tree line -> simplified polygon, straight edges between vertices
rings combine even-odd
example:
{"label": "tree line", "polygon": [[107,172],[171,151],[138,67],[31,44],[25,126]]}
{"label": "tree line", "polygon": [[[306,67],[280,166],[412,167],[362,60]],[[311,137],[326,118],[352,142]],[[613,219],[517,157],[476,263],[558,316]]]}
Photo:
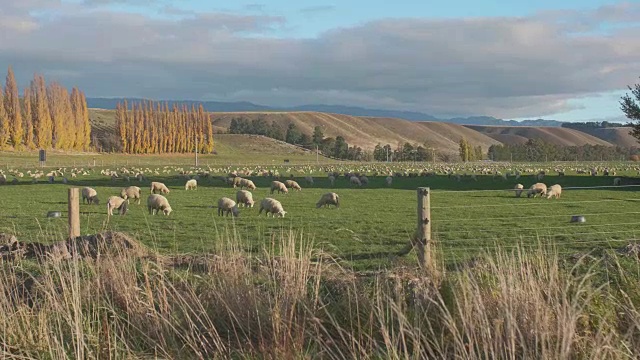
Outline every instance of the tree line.
{"label": "tree line", "polygon": [[371,154],[365,151],[360,147],[349,145],[343,136],[329,137],[325,137],[321,126],[315,126],[313,134],[309,135],[300,131],[293,122],[289,123],[284,129],[277,121],[268,122],[263,118],[255,118],[250,120],[241,117],[231,119],[229,127],[229,133],[234,134],[244,134],[261,135],[302,147],[311,150],[317,150],[325,156],[344,160],[363,161],[371,161]]}
{"label": "tree line", "polygon": [[91,128],[85,94],[75,87],[70,92],[56,81],[47,85],[43,75],[36,74],[28,87],[23,90],[23,95],[21,99],[12,66],[8,67],[4,90],[0,85],[0,149],[33,149],[37,148],[46,149],[54,148],[64,150],[89,150],[90,144]]}
{"label": "tree line", "polygon": [[560,127],[581,130],[590,130],[595,129],[612,128],[629,126],[628,124],[614,123],[606,121],[600,122],[580,122],[562,123]]}
{"label": "tree line", "polygon": [[615,161],[633,159],[633,156],[638,154],[639,149],[634,147],[630,148],[587,144],[580,146],[561,146],[546,142],[539,139],[530,139],[526,143],[520,144],[515,144],[491,145],[488,150],[488,158],[495,161],[529,161],[533,162],[548,161]]}
{"label": "tree line", "polygon": [[119,140],[120,150],[125,153],[134,154],[181,153],[198,151],[200,153],[212,153],[214,148],[213,125],[209,114],[205,112],[202,103],[198,108],[193,104],[189,108],[185,103],[181,106],[173,103],[170,109],[167,103],[148,101],[133,102],[129,105],[126,100],[123,102],[119,102],[116,107],[116,132]]}

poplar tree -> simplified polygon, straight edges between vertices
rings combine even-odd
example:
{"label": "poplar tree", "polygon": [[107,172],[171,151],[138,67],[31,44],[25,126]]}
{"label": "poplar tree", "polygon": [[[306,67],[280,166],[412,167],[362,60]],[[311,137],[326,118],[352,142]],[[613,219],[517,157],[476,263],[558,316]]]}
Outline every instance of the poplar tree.
{"label": "poplar tree", "polygon": [[28,149],[35,149],[34,136],[33,114],[32,112],[32,104],[31,87],[24,88],[23,103],[23,108],[24,134],[24,143]]}
{"label": "poplar tree", "polygon": [[5,109],[4,102],[4,98],[2,88],[0,85],[0,149],[5,149],[8,145],[10,137],[9,123]]}
{"label": "poplar tree", "polygon": [[51,148],[52,144],[53,124],[51,118],[48,100],[46,84],[44,78],[40,75],[34,75],[34,79],[31,83],[32,101],[32,111],[33,121],[36,139],[36,144],[39,148],[46,149]]}
{"label": "poplar tree", "polygon": [[6,78],[5,95],[5,99],[4,103],[6,116],[9,124],[9,131],[12,145],[16,148],[20,148],[21,146],[24,134],[22,120],[19,93],[14,74],[11,66],[9,66]]}
{"label": "poplar tree", "polygon": [[91,130],[92,130],[89,116],[89,112],[85,94],[80,90],[80,104],[82,108],[82,117],[83,129],[82,133],[84,137],[82,142],[82,146],[83,150],[88,150],[91,144]]}

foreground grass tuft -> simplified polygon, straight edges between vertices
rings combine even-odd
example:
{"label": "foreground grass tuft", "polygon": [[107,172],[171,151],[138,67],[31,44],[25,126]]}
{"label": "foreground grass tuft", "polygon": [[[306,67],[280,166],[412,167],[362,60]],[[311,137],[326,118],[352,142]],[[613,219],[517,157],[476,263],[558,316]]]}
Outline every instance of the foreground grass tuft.
{"label": "foreground grass tuft", "polygon": [[500,359],[504,358],[603,359],[632,358],[640,349],[640,297],[637,260],[610,252],[600,258],[584,257],[569,265],[547,248],[518,248],[480,257],[474,264],[448,272],[440,268],[437,277],[430,277],[413,268],[401,267],[382,272],[362,274],[344,268],[319,249],[301,233],[283,230],[252,257],[241,248],[246,241],[230,228],[218,232],[216,253],[195,258],[147,254],[141,257],[139,252],[113,251],[94,258],[55,259],[40,262],[24,259],[3,262],[0,272],[0,317],[4,331],[0,335],[0,354],[6,359],[119,358],[332,358],[427,358]]}

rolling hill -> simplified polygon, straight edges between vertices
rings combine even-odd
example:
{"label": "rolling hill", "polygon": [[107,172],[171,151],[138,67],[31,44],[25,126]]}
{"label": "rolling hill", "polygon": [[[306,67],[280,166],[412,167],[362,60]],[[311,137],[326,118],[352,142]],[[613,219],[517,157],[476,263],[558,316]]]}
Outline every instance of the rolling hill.
{"label": "rolling hill", "polygon": [[[559,127],[486,126],[453,124],[444,122],[410,121],[396,118],[376,117],[363,117],[317,112],[215,112],[211,113],[215,129],[221,131],[228,129],[232,119],[239,118],[251,120],[261,118],[268,122],[279,122],[284,129],[292,122],[301,132],[311,135],[315,126],[321,126],[326,136],[343,136],[348,143],[370,151],[378,144],[396,146],[400,143],[423,144],[443,152],[457,153],[459,139],[466,138],[472,146],[480,146],[486,150],[490,145],[503,143],[510,144],[523,143],[530,139],[539,139],[562,146],[571,146],[587,144],[609,146],[617,145],[624,146],[636,146],[636,140],[627,134],[628,128],[609,128],[590,134],[577,130]],[[114,110],[90,109],[90,117],[95,129],[95,134],[102,139],[116,139],[114,130],[115,114]]]}
{"label": "rolling hill", "polygon": [[284,128],[291,122],[303,133],[312,134],[315,126],[321,126],[325,135],[330,137],[343,136],[348,143],[369,150],[373,149],[378,143],[382,145],[390,144],[393,148],[399,143],[424,144],[442,151],[453,153],[458,152],[458,142],[462,136],[475,146],[481,145],[486,150],[490,145],[499,143],[490,137],[459,125],[437,122],[413,122],[406,120],[394,118],[360,117],[316,112],[236,112],[232,113],[212,113],[214,125],[221,128],[228,128],[232,119],[237,118],[242,118],[251,120],[261,118],[268,122],[279,122]]}
{"label": "rolling hill", "polygon": [[577,130],[559,127],[520,127],[464,125],[468,128],[477,131],[505,144],[520,144],[532,139],[540,139],[546,142],[563,146],[579,146],[587,144],[594,145],[612,146],[612,144],[602,139]]}

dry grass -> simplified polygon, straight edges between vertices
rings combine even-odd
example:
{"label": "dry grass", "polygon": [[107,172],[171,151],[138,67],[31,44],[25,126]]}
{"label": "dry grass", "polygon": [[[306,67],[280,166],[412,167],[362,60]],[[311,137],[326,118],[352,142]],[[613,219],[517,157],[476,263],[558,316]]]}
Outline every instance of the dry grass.
{"label": "dry grass", "polygon": [[[559,258],[543,248],[530,251],[501,252],[468,267],[431,278],[414,269],[401,268],[367,277],[340,267],[299,233],[283,231],[264,246],[261,256],[249,257],[241,249],[243,242],[231,228],[220,232],[216,255],[202,258],[198,267],[177,267],[177,263],[124,251],[86,258],[56,259],[37,264],[24,260],[5,261],[0,272],[0,316],[3,328],[0,338],[0,355],[6,359],[127,358],[261,358],[276,359],[321,358],[337,359],[368,358],[522,359],[526,358],[579,359],[633,358],[639,351],[640,317],[637,293],[631,282],[595,281],[600,260],[586,265],[584,258],[571,268],[564,268]],[[616,257],[606,260],[625,274]]]}

